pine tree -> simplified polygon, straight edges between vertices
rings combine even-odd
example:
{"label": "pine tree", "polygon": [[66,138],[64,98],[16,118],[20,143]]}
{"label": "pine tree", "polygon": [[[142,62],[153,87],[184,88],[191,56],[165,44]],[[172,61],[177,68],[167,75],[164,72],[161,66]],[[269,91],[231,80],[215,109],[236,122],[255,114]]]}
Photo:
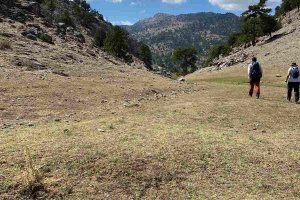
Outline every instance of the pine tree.
{"label": "pine tree", "polygon": [[47,21],[51,26],[53,24],[54,18],[54,13],[57,7],[57,3],[56,0],[46,0],[42,5],[42,9],[43,7],[46,11],[46,15],[45,13]]}
{"label": "pine tree", "polygon": [[297,8],[299,13],[300,9],[300,0],[290,0],[291,2],[291,6],[292,4],[293,8]]}
{"label": "pine tree", "polygon": [[148,69],[153,70],[152,65],[152,54],[150,49],[148,45],[144,44],[142,44],[139,49],[139,56],[140,58],[144,63]]}
{"label": "pine tree", "polygon": [[261,20],[261,24],[260,24],[262,31],[264,35],[269,35],[270,37],[272,36],[272,32],[274,32],[278,30],[279,30],[280,26],[280,24],[279,24],[274,16],[267,15],[263,15],[265,16],[262,16]]}
{"label": "pine tree", "polygon": [[127,40],[128,36],[128,32],[124,29],[118,26],[114,26],[112,31],[107,35],[107,37],[104,42],[104,46],[105,50],[113,55],[118,57],[121,58],[126,59],[126,56],[129,50],[129,46]]}
{"label": "pine tree", "polygon": [[94,44],[99,47],[103,47],[104,46],[104,42],[107,36],[105,30],[101,28],[98,28],[95,33],[94,36]]}
{"label": "pine tree", "polygon": [[173,60],[173,64],[179,64],[180,68],[182,69],[183,75],[187,75],[188,73],[188,69],[190,68],[191,73],[197,69],[196,65],[197,57],[197,52],[195,48],[191,48],[191,47],[189,48],[181,48],[174,50],[172,60]]}
{"label": "pine tree", "polygon": [[270,8],[266,8],[266,4],[267,0],[260,0],[260,2],[259,3],[255,5],[249,6],[247,11],[245,11],[242,15],[242,20],[245,24],[250,25],[246,23],[251,20],[252,28],[252,36],[251,41],[252,39],[252,45],[255,46],[256,42],[256,28],[258,24],[259,26],[259,19],[260,19],[264,16],[269,14],[272,10]]}

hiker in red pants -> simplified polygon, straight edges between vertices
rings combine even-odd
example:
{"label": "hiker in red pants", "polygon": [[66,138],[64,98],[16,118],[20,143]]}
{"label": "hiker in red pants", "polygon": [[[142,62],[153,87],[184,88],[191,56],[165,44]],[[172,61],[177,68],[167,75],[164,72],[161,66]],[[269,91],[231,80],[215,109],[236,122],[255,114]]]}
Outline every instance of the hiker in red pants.
{"label": "hiker in red pants", "polygon": [[257,62],[257,58],[255,57],[253,57],[252,60],[252,64],[249,65],[248,70],[248,74],[250,81],[250,87],[249,96],[252,97],[254,90],[254,86],[256,89],[256,98],[259,99],[260,97],[260,81],[262,77],[263,73],[263,71],[260,64]]}

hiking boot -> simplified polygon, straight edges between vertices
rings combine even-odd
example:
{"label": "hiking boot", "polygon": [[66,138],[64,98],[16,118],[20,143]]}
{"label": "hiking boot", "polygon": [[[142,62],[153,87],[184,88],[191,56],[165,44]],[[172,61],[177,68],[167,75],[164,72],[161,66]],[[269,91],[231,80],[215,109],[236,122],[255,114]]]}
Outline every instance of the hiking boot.
{"label": "hiking boot", "polygon": [[260,98],[260,94],[258,94],[260,93],[256,94],[256,99],[259,99]]}
{"label": "hiking boot", "polygon": [[290,103],[291,102],[291,98],[289,97],[287,97],[287,99]]}
{"label": "hiking boot", "polygon": [[253,94],[249,92],[249,96],[252,97]]}

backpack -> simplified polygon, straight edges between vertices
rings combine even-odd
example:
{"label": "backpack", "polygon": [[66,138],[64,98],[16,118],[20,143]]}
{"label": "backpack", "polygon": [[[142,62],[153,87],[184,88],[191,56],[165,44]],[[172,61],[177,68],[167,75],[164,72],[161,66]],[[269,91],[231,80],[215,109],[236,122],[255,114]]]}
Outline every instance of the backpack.
{"label": "backpack", "polygon": [[258,79],[262,78],[262,73],[260,69],[260,64],[257,62],[256,62],[252,64],[250,76],[252,79]]}
{"label": "backpack", "polygon": [[300,74],[299,72],[299,68],[297,67],[293,67],[291,71],[290,72],[291,77],[296,78],[294,79],[298,79]]}

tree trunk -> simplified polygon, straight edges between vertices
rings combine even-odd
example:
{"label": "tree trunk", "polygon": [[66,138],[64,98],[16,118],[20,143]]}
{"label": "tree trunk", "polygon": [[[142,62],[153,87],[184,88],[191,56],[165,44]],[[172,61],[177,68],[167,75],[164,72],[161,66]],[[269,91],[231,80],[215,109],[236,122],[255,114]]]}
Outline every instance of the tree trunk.
{"label": "tree trunk", "polygon": [[253,29],[252,38],[252,45],[255,46],[256,44],[256,24],[254,21],[253,25]]}

